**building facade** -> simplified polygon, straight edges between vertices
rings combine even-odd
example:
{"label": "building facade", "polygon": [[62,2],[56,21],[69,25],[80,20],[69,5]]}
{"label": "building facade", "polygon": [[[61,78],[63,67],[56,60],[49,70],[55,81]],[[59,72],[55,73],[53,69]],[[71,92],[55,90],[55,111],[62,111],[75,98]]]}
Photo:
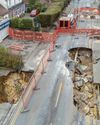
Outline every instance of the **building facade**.
{"label": "building facade", "polygon": [[10,23],[9,19],[8,10],[0,4],[0,42],[2,42],[2,40],[8,36],[9,25]]}
{"label": "building facade", "polygon": [[19,17],[25,13],[25,5],[22,0],[0,0],[0,42],[2,42],[4,38],[6,38],[8,35],[9,26],[10,22],[9,18],[18,17]]}
{"label": "building facade", "polygon": [[0,4],[5,7],[5,8],[9,10],[9,16],[12,17],[18,17],[24,14],[25,12],[25,3],[24,5],[23,0],[0,0]]}

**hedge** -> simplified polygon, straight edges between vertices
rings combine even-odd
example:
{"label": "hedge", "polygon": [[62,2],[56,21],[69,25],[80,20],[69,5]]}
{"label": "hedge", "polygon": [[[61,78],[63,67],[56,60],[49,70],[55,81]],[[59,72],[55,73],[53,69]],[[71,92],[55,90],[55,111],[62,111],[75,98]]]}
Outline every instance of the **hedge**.
{"label": "hedge", "polygon": [[14,28],[23,29],[28,29],[33,30],[34,28],[32,19],[24,18],[14,18],[10,20],[10,27]]}
{"label": "hedge", "polygon": [[19,20],[20,24],[19,22],[19,28],[22,29],[33,29],[33,24],[32,19],[26,19],[28,18],[24,19],[25,18]]}
{"label": "hedge", "polygon": [[59,0],[53,0],[53,2],[44,13],[40,13],[38,17],[42,27],[47,27],[51,25],[52,25],[53,22],[56,21],[56,20],[60,14],[63,9],[65,5],[65,4],[69,2],[69,0],[61,0],[63,1]]}
{"label": "hedge", "polygon": [[19,18],[12,18],[10,21],[10,27],[15,28],[19,28]]}
{"label": "hedge", "polygon": [[51,25],[51,21],[52,15],[50,14],[42,13],[38,16],[39,18],[39,22],[40,22],[42,27],[46,27]]}

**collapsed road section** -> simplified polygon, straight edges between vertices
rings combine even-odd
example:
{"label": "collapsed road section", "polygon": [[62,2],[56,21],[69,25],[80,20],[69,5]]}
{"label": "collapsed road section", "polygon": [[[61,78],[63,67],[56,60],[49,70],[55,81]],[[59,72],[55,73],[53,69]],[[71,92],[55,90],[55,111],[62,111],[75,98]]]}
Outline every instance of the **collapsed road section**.
{"label": "collapsed road section", "polygon": [[78,47],[80,48],[74,48],[69,50],[69,56],[71,57],[71,61],[66,63],[66,65],[69,69],[71,72],[71,74],[74,86],[73,91],[73,98],[74,104],[77,108],[79,112],[91,117],[95,119],[100,119],[100,107],[99,103],[100,93],[100,84],[96,84],[93,79],[93,62],[94,64],[93,54],[92,50],[87,48],[82,48]]}
{"label": "collapsed road section", "polygon": [[1,89],[0,90],[0,102],[5,102],[16,103],[19,99],[20,96],[22,92],[26,87],[32,75],[36,70],[39,64],[45,53],[49,47],[49,44],[46,44],[37,42],[37,43],[22,41],[17,41],[9,40],[9,39],[0,44],[6,48],[9,48],[11,52],[17,55],[18,54],[20,54],[22,57],[22,61],[23,59],[24,66],[21,68],[19,73],[13,70],[13,71],[10,69],[2,68],[0,71],[1,76],[0,77]]}
{"label": "collapsed road section", "polygon": [[[4,47],[5,48],[9,49],[11,53],[16,55],[19,54],[22,56],[23,66],[19,71],[14,70],[7,68],[4,67],[0,68],[0,107],[0,113],[1,111],[0,120],[0,124],[3,124],[3,122],[8,122],[8,121],[10,118],[9,117],[13,117],[13,119],[17,119],[14,116],[18,115],[22,109],[26,107],[33,92],[33,90],[36,86],[36,84],[43,72],[47,63],[49,57],[50,51],[52,48],[50,44],[50,43],[35,42],[31,41],[26,41],[6,39],[4,42],[0,43],[0,45]],[[1,110],[1,108],[3,105],[3,110]],[[8,116],[8,120],[6,117]],[[11,106],[7,106],[10,105],[11,103]],[[5,111],[6,108],[6,113]],[[11,110],[11,115],[10,113]]]}

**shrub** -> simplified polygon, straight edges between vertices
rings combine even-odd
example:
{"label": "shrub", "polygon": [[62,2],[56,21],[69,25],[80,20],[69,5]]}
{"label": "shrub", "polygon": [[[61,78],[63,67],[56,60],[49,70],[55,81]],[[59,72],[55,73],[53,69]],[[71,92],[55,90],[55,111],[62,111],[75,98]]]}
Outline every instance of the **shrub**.
{"label": "shrub", "polygon": [[51,22],[51,14],[41,13],[41,15],[40,13],[38,17],[42,27],[46,27],[50,26]]}
{"label": "shrub", "polygon": [[32,10],[34,6],[33,5],[35,4],[36,0],[29,0],[29,8]]}
{"label": "shrub", "polygon": [[46,3],[45,5],[42,5],[41,10],[41,12],[45,12],[47,9]]}
{"label": "shrub", "polygon": [[19,28],[19,18],[12,18],[10,21],[10,27],[15,28]]}
{"label": "shrub", "polygon": [[11,68],[16,70],[20,70],[23,65],[22,57],[19,55],[15,55],[10,52],[11,51],[1,46],[0,47],[0,67],[2,67]]}
{"label": "shrub", "polygon": [[33,29],[33,26],[32,19],[29,19],[25,18],[27,19],[24,18],[20,20],[19,18],[19,28],[22,29]]}
{"label": "shrub", "polygon": [[41,11],[42,5],[40,2],[38,2],[34,4],[34,8],[39,10],[40,11]]}
{"label": "shrub", "polygon": [[51,13],[53,14],[49,13],[51,14],[47,13],[42,13],[37,17],[39,17],[39,21],[40,21],[42,27],[47,27],[51,25],[57,18],[59,16],[60,12],[56,12],[58,13]]}
{"label": "shrub", "polygon": [[33,23],[32,19],[24,18],[13,18],[15,19],[11,19],[10,23],[10,27],[14,28],[23,29],[28,29],[33,30],[34,29],[33,24]]}
{"label": "shrub", "polygon": [[32,10],[33,8],[34,10],[34,8],[39,10],[40,12],[41,10],[43,5],[41,4],[40,0],[29,0],[29,12],[33,11]]}
{"label": "shrub", "polygon": [[40,13],[39,16],[38,16],[42,27],[47,27],[51,25],[57,18],[60,14],[60,13],[63,9],[64,8],[65,0],[61,1],[62,0],[57,0],[53,1],[53,2],[44,13]]}
{"label": "shrub", "polygon": [[26,13],[30,13],[33,7],[28,6],[26,12]]}

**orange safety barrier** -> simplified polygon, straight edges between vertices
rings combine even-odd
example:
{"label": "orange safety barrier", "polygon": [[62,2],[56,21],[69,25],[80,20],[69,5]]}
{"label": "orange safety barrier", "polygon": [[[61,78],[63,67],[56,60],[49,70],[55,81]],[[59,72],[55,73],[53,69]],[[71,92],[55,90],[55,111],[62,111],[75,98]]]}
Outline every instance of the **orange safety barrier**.
{"label": "orange safety barrier", "polygon": [[100,29],[68,29],[62,28],[58,28],[56,32],[58,32],[58,34],[61,33],[73,34],[74,33],[88,33],[86,34],[90,33],[95,34],[100,34]]}
{"label": "orange safety barrier", "polygon": [[41,42],[52,42],[53,44],[54,45],[57,38],[59,34],[63,33],[66,34],[64,33],[71,34],[75,34],[86,33],[90,35],[100,34],[100,29],[72,29],[60,28],[61,27],[57,28],[54,32],[55,33],[40,32],[27,31],[23,31],[12,29],[9,30],[9,33],[10,37],[14,38],[12,39],[23,40],[35,40]]}
{"label": "orange safety barrier", "polygon": [[25,46],[21,44],[13,44],[15,45],[11,45],[9,48],[16,50],[20,50],[19,51],[23,50]]}
{"label": "orange safety barrier", "polygon": [[88,8],[82,7],[84,8],[78,8],[74,10],[74,13],[83,12],[88,12],[86,11],[90,12],[93,12],[95,14],[100,14],[100,10],[99,10],[96,8]]}
{"label": "orange safety barrier", "polygon": [[9,31],[8,31],[10,35],[10,37],[13,37],[14,35],[14,30],[11,28],[9,28]]}
{"label": "orange safety barrier", "polygon": [[100,11],[96,8],[90,8],[82,7],[81,9],[80,7],[80,11],[85,11],[83,10],[88,11]]}
{"label": "orange safety barrier", "polygon": [[33,41],[34,40],[42,42],[52,42],[52,38],[53,32],[52,34],[44,32],[40,32],[26,31],[27,30],[24,31],[13,29],[10,28],[9,31],[9,36],[13,38],[13,39],[22,40],[32,40]]}
{"label": "orange safety barrier", "polygon": [[23,39],[26,40],[33,40],[34,34],[32,31],[23,31]]}
{"label": "orange safety barrier", "polygon": [[52,42],[52,38],[53,34],[49,33],[43,32],[43,36],[44,40],[46,40],[50,42]]}
{"label": "orange safety barrier", "polygon": [[35,35],[35,40],[40,41],[44,41],[43,34],[39,32],[36,32]]}
{"label": "orange safety barrier", "polygon": [[24,33],[24,35],[33,35],[33,31],[23,31]]}
{"label": "orange safety barrier", "polygon": [[43,71],[44,73],[44,70],[48,63],[48,59],[50,55],[50,51],[48,50],[46,54],[44,56],[37,68],[37,69],[32,76],[29,82],[28,86],[23,93],[22,98],[21,96],[22,100],[21,100],[23,103],[24,108],[26,108],[33,93],[33,91],[37,85],[38,82],[42,74]]}

